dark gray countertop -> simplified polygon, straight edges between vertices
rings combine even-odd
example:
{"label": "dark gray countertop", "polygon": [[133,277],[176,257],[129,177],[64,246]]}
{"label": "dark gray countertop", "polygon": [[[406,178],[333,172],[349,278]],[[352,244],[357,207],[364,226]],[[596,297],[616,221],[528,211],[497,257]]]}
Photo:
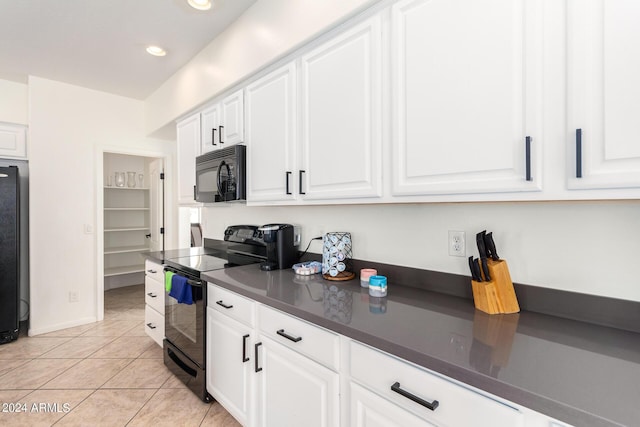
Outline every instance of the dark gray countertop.
{"label": "dark gray countertop", "polygon": [[290,270],[263,272],[256,264],[203,273],[203,279],[255,300],[415,363],[419,365],[565,422],[578,426],[640,425],[640,334],[531,312],[523,312],[513,315],[487,315],[474,309],[473,302],[466,299],[413,288],[390,284],[387,298],[375,299],[359,286],[359,280],[344,282],[329,282],[318,276],[297,276]]}

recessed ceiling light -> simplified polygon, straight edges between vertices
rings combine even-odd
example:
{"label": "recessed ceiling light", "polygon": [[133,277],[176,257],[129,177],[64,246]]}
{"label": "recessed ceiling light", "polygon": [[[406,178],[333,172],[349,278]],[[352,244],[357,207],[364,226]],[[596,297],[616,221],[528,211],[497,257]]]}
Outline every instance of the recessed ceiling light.
{"label": "recessed ceiling light", "polygon": [[209,10],[212,6],[212,1],[210,0],[188,0],[188,4],[192,7],[198,10]]}
{"label": "recessed ceiling light", "polygon": [[148,46],[146,49],[147,52],[152,55],[157,56],[164,56],[166,55],[166,51],[160,47],[156,46]]}

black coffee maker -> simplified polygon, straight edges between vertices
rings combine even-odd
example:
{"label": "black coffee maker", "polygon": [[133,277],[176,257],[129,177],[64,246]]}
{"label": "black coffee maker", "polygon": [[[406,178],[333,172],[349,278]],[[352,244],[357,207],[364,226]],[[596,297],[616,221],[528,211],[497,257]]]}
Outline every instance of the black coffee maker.
{"label": "black coffee maker", "polygon": [[289,224],[266,224],[257,229],[263,233],[263,240],[266,245],[266,261],[262,262],[260,266],[261,270],[269,271],[273,270],[290,268],[297,260],[298,256],[295,241],[294,227]]}

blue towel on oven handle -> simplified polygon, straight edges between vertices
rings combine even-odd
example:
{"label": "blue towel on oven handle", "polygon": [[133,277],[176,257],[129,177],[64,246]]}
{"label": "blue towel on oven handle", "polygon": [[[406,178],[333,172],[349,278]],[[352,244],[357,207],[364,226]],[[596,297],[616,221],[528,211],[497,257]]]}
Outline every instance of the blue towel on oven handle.
{"label": "blue towel on oven handle", "polygon": [[171,291],[168,295],[176,299],[178,303],[182,303],[190,305],[193,304],[193,301],[191,285],[188,284],[187,278],[179,275],[174,275],[171,279]]}

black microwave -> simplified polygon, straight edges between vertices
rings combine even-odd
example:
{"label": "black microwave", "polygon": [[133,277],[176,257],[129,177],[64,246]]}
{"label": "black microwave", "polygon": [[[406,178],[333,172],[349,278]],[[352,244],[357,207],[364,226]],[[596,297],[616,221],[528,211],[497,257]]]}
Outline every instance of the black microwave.
{"label": "black microwave", "polygon": [[197,202],[207,203],[246,200],[246,147],[242,145],[236,145],[207,153],[196,157],[195,198]]}

